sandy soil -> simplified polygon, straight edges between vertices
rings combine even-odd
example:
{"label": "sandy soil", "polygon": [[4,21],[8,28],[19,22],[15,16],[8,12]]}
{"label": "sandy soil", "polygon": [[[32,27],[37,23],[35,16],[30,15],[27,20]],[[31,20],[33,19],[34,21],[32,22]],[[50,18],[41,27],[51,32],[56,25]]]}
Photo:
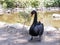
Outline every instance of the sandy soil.
{"label": "sandy soil", "polygon": [[41,42],[37,40],[40,38],[36,37],[31,41],[29,41],[30,37],[30,34],[29,36],[27,28],[19,28],[19,29],[9,26],[11,27],[6,26],[5,27],[1,27],[0,30],[0,45],[60,45],[60,30],[56,30],[49,33],[46,32],[48,31],[44,31],[44,33],[42,37],[42,41]]}

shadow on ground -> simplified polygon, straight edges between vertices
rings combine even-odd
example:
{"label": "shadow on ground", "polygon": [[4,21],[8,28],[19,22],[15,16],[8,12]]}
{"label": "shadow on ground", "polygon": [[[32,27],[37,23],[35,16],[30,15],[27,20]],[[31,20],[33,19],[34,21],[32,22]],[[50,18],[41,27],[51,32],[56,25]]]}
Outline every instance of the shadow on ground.
{"label": "shadow on ground", "polygon": [[40,42],[36,39],[35,39],[31,41],[27,41],[30,39],[30,35],[28,33],[27,28],[23,28],[17,29],[13,27],[3,27],[5,28],[0,28],[0,45],[60,45],[60,33],[59,33],[46,34],[46,33],[45,31],[42,37],[42,41]]}

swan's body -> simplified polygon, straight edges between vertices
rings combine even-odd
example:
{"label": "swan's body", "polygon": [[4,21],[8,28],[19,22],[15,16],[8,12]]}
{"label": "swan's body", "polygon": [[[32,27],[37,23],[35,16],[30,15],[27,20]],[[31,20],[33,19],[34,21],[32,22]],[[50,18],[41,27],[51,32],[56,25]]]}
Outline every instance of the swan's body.
{"label": "swan's body", "polygon": [[34,9],[31,13],[33,15],[34,13],[34,20],[30,28],[29,33],[31,36],[38,36],[39,35],[41,37],[43,33],[44,29],[44,25],[40,22],[37,21],[37,13]]}

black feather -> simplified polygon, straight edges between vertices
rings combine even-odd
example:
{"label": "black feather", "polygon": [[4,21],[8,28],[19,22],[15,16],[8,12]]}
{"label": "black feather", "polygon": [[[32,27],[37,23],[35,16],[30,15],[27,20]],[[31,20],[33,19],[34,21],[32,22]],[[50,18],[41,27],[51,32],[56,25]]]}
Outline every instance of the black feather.
{"label": "black feather", "polygon": [[32,15],[35,14],[34,16],[34,20],[29,30],[29,34],[32,36],[38,36],[39,34],[41,37],[44,31],[44,25],[40,22],[41,21],[37,22],[37,13],[34,9],[31,13]]}

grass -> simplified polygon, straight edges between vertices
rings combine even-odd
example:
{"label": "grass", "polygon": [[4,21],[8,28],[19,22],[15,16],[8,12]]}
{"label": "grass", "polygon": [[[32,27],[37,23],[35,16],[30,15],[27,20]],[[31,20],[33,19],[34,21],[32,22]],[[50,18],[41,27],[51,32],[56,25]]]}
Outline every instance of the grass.
{"label": "grass", "polygon": [[[28,25],[31,25],[33,20],[33,17],[27,17],[29,18],[25,17],[27,18],[22,17],[26,15],[24,14],[23,16],[18,13],[14,13],[10,14],[4,14],[0,16],[0,21],[11,23],[18,23],[16,22]],[[44,12],[38,12],[38,21],[42,21],[44,24],[45,25],[51,25],[55,27],[59,27],[60,29],[60,20],[53,20],[52,18],[52,14],[57,13],[55,14],[60,14],[60,11],[55,11],[53,12],[48,12],[42,13]],[[25,21],[28,19],[30,18],[30,20],[29,21]]]}
{"label": "grass", "polygon": [[18,14],[4,14],[0,16],[0,21],[4,21],[2,22],[6,21],[4,22],[14,23],[18,21],[19,21]]}
{"label": "grass", "polygon": [[60,14],[60,11],[54,11],[50,12],[45,12],[44,15],[44,24],[47,25],[51,25],[55,27],[60,28],[60,20],[53,20],[52,15],[55,14]]}
{"label": "grass", "polygon": [[[11,14],[6,14],[0,15],[0,21],[4,22],[13,23],[20,23],[28,25],[30,25],[30,22],[26,21],[27,17],[25,18],[21,15],[18,13],[13,13]],[[24,14],[24,16],[25,16],[25,15]]]}

